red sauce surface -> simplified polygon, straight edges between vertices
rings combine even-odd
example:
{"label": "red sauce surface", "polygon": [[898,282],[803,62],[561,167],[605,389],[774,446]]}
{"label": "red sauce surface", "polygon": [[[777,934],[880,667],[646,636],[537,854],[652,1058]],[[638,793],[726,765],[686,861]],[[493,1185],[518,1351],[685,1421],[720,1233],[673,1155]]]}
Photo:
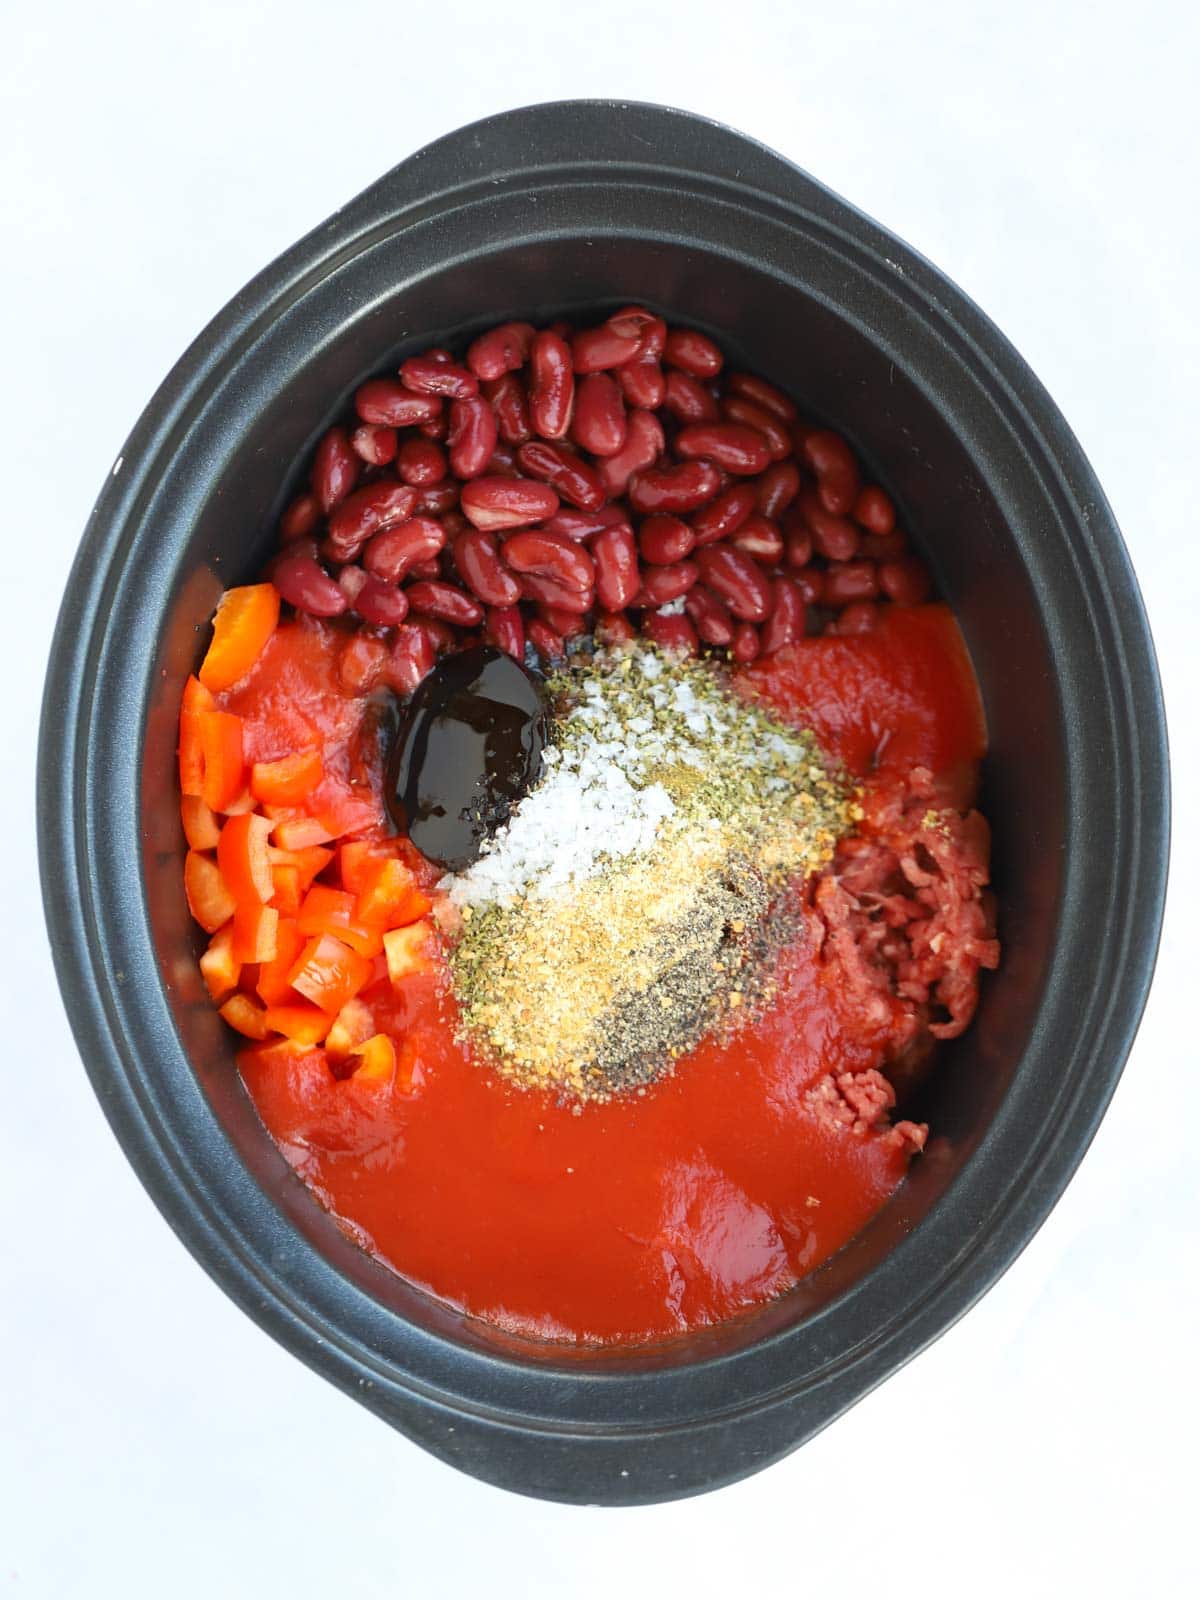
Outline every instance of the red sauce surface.
{"label": "red sauce surface", "polygon": [[[884,1056],[880,1028],[802,941],[782,958],[778,999],[769,1012],[726,1043],[707,1042],[643,1095],[574,1108],[496,1080],[455,1043],[451,1013],[433,978],[412,978],[395,994],[384,975],[364,994],[380,1025],[416,1041],[419,1064],[412,1090],[335,1079],[321,1050],[281,1059],[264,1050],[242,1056],[243,1077],[264,1122],[294,1169],[363,1245],[409,1279],[444,1299],[513,1330],[574,1341],[651,1339],[719,1321],[788,1287],[844,1245],[883,1204],[903,1177],[912,1147],[885,1124],[831,1120],[807,1093],[826,1074],[875,1068]],[[985,743],[979,696],[957,628],[945,607],[888,608],[871,635],[809,639],[740,675],[785,716],[813,727],[825,747],[876,792],[885,792],[915,765],[926,766],[964,796]],[[327,756],[321,808],[336,804],[365,828],[382,824],[374,739],[362,736],[363,704],[338,688],[333,632],[309,621],[282,626],[246,683],[222,702],[246,719],[247,758],[270,759],[319,734]]]}

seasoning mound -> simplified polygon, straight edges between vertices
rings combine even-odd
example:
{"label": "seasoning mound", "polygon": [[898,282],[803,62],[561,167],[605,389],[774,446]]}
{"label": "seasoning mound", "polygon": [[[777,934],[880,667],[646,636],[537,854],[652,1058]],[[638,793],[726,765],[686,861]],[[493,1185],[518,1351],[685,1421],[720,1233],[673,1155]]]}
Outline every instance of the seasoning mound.
{"label": "seasoning mound", "polygon": [[441,886],[464,919],[450,958],[464,1029],[489,1064],[516,1081],[599,1100],[647,1083],[704,1036],[750,1010],[765,990],[773,948],[796,932],[785,888],[823,867],[859,813],[852,789],[825,766],[810,735],[782,725],[763,708],[735,696],[716,665],[666,656],[642,644],[579,656],[547,682],[552,719],[542,777],[468,871],[443,878]]}

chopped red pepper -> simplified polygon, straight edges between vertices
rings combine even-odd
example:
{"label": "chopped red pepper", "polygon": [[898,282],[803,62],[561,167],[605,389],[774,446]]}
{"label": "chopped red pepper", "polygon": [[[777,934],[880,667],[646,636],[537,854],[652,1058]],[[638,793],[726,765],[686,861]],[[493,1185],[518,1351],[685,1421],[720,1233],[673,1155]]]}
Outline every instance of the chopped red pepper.
{"label": "chopped red pepper", "polygon": [[199,672],[200,682],[213,693],[228,689],[245,677],[258,659],[277,626],[281,598],[270,582],[228,589],[222,597],[213,620],[214,635]]}
{"label": "chopped red pepper", "polygon": [[314,748],[270,762],[255,762],[251,769],[251,790],[258,801],[266,804],[291,807],[298,805],[318,786],[323,776],[323,764],[320,752]]}
{"label": "chopped red pepper", "polygon": [[335,1014],[367,984],[373,974],[373,964],[328,933],[310,939],[289,974],[289,983],[301,994],[328,1013]]}
{"label": "chopped red pepper", "polygon": [[229,818],[222,829],[217,851],[217,860],[227,885],[239,904],[266,904],[274,893],[268,842],[271,826],[270,821],[249,812]]}
{"label": "chopped red pepper", "polygon": [[226,884],[216,862],[196,851],[189,851],[185,861],[184,876],[185,893],[192,916],[208,933],[215,934],[233,915],[237,902]]}
{"label": "chopped red pepper", "polygon": [[363,957],[372,957],[382,950],[382,929],[364,922],[356,916],[356,899],[350,892],[315,883],[309,890],[300,909],[298,923],[302,933],[311,936],[330,933]]}

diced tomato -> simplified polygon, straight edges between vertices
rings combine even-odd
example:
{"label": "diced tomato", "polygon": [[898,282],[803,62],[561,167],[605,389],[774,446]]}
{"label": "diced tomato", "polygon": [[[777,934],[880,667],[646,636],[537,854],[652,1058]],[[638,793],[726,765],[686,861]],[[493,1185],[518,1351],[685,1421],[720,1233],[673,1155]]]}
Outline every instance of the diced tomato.
{"label": "diced tomato", "polygon": [[366,985],[372,975],[372,962],[364,958],[331,934],[324,933],[309,940],[289,974],[289,983],[301,994],[328,1013],[335,1014]]}
{"label": "diced tomato", "polygon": [[241,971],[241,963],[235,957],[233,951],[233,923],[227,923],[214,934],[207,949],[200,958],[200,970],[213,1001],[218,1005],[237,989]]}
{"label": "diced tomato", "polygon": [[282,1005],[296,998],[289,980],[289,975],[306,942],[305,937],[299,931],[293,918],[280,916],[277,924],[275,955],[264,961],[259,970],[256,984],[258,995],[268,1007]]}
{"label": "diced tomato", "polygon": [[283,850],[276,846],[270,846],[269,853],[272,866],[289,866],[298,868],[301,888],[305,892],[333,858],[333,851],[320,845],[315,845],[296,850]]}
{"label": "diced tomato", "polygon": [[417,1037],[410,1034],[403,1042],[398,1055],[394,1080],[394,1087],[403,1094],[413,1094],[419,1091],[424,1081],[426,1068],[420,1053],[420,1043]]}
{"label": "diced tomato", "polygon": [[185,836],[190,849],[202,851],[216,849],[220,833],[220,824],[217,816],[199,795],[185,794],[181,802],[181,815]]}
{"label": "diced tomato", "polygon": [[218,692],[228,689],[245,677],[258,659],[277,626],[280,606],[280,595],[269,582],[227,590],[219,603],[213,622],[214,635],[199,672],[200,682],[211,691]]}
{"label": "diced tomato", "polygon": [[315,1045],[323,1040],[330,1026],[330,1018],[327,1012],[316,1006],[300,1000],[292,1003],[270,1006],[266,1009],[265,1020],[268,1028],[282,1034],[288,1039],[304,1045]]}
{"label": "diced tomato", "polygon": [[217,852],[217,860],[228,887],[240,904],[267,903],[274,893],[268,842],[271,825],[268,820],[250,812],[227,819],[222,830]]}
{"label": "diced tomato", "polygon": [[389,1082],[395,1074],[397,1063],[395,1046],[390,1036],[383,1033],[377,1033],[352,1048],[351,1054],[361,1058],[361,1064],[351,1073],[354,1080],[362,1082]]}
{"label": "diced tomato", "polygon": [[214,812],[224,812],[237,801],[244,788],[245,772],[243,757],[243,725],[240,718],[232,714],[215,710],[198,713],[198,722],[203,764],[202,797]]}
{"label": "diced tomato", "polygon": [[439,944],[434,926],[427,920],[421,920],[403,928],[387,932],[382,936],[390,981],[395,985],[405,978],[437,972]]}
{"label": "diced tomato", "polygon": [[255,762],[251,769],[251,789],[257,801],[273,805],[297,806],[321,782],[323,775],[323,764],[320,752],[314,748],[270,762]]}
{"label": "diced tomato", "polygon": [[233,917],[233,955],[242,964],[271,962],[276,956],[279,915],[278,911],[257,901],[239,902]]}
{"label": "diced tomato", "polygon": [[216,709],[215,697],[192,675],[187,681],[183,693],[180,718],[179,775],[181,791],[186,796],[202,796],[204,789],[205,763],[200,719],[202,714]]}
{"label": "diced tomato", "polygon": [[235,899],[225,882],[217,863],[207,856],[195,851],[189,851],[185,860],[184,877],[185,893],[193,919],[210,934],[216,933],[233,915],[236,905]]}
{"label": "diced tomato", "polygon": [[360,999],[351,999],[340,1010],[325,1041],[328,1054],[334,1058],[344,1058],[374,1033],[374,1021],[369,1007]]}
{"label": "diced tomato", "polygon": [[272,865],[271,871],[272,875],[273,892],[270,904],[282,914],[293,918],[298,914],[303,897],[299,868],[290,864]]}
{"label": "diced tomato", "polygon": [[259,1040],[266,1038],[269,1028],[267,1014],[262,1007],[246,995],[238,993],[231,996],[220,1008],[220,1014],[229,1025],[247,1037]]}
{"label": "diced tomato", "polygon": [[392,929],[412,923],[429,912],[433,903],[418,886],[411,872],[402,862],[393,857],[367,862],[362,870],[356,904],[356,917],[360,922]]}
{"label": "diced tomato", "polygon": [[315,883],[309,890],[302,904],[298,919],[301,932],[312,937],[329,932],[361,956],[372,957],[382,949],[381,928],[364,923],[356,915],[356,899],[350,892]]}
{"label": "diced tomato", "polygon": [[327,844],[337,836],[314,817],[302,816],[283,819],[274,824],[273,837],[275,845],[282,849],[296,851]]}

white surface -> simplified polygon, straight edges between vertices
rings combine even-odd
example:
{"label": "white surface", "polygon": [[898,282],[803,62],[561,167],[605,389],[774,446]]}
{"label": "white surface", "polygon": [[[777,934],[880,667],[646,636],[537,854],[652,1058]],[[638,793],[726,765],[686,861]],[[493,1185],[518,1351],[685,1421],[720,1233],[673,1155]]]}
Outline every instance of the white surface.
{"label": "white surface", "polygon": [[[1195,1591],[1197,1119],[1177,1096],[1196,1093],[1196,941],[1182,914],[1197,898],[1197,419],[1197,14],[1190,4],[930,3],[690,3],[669,18],[642,4],[518,6],[429,5],[53,3],[7,7],[0,84],[5,381],[0,392],[5,463],[2,671],[7,694],[0,901],[6,1054],[0,1194],[4,1273],[0,1319],[0,1593],[33,1596],[394,1595],[631,1596],[805,1593],[825,1596],[1178,1595]],[[775,1469],[717,1495],[665,1508],[609,1513],[537,1505],[482,1487],[425,1456],[283,1353],[213,1286],[162,1222],[118,1150],[81,1071],[52,980],[34,878],[31,794],[38,692],[60,590],[93,497],[144,402],[194,333],[260,266],[387,167],[432,137],[496,109],[578,93],[669,101],[724,118],[790,155],[939,262],[999,322],[1048,385],[1089,452],[1127,534],[1155,626],[1173,721],[1177,826],[1171,915],[1148,1019],[1110,1114],[1069,1193],[1014,1269],[963,1323],[824,1435]]]}

